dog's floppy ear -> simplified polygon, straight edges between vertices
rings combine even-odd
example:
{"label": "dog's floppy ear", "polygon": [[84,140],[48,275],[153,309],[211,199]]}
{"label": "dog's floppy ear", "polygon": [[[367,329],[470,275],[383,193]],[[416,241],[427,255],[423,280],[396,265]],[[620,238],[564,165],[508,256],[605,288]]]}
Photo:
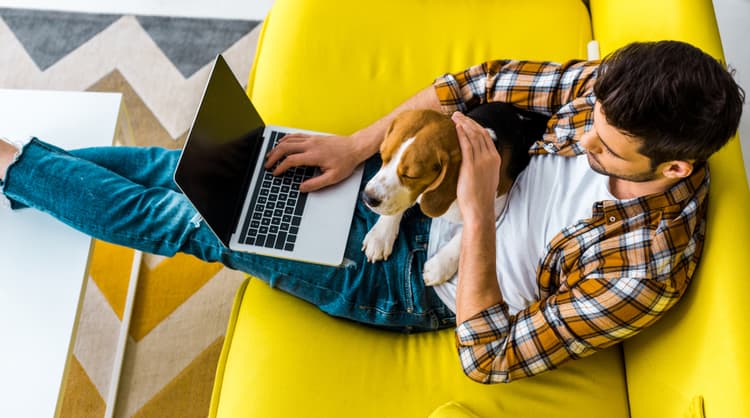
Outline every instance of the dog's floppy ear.
{"label": "dog's floppy ear", "polygon": [[436,180],[422,193],[421,197],[420,206],[423,213],[428,216],[433,218],[438,217],[444,214],[455,200],[460,163],[460,159],[452,158],[450,154],[444,150],[438,150],[438,158],[440,166],[440,173]]}

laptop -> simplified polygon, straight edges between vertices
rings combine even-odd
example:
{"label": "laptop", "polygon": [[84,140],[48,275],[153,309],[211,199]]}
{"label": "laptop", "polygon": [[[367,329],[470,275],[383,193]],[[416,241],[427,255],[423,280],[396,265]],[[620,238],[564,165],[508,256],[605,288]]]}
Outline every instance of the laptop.
{"label": "laptop", "polygon": [[275,178],[264,168],[265,156],[286,134],[296,132],[325,135],[323,133],[266,124],[223,58],[220,54],[216,59],[174,174],[174,180],[211,230],[226,247],[234,250],[319,264],[336,266],[342,264],[350,227],[363,173],[363,166],[359,167],[352,176],[340,183],[312,193],[300,193],[298,187],[301,182],[320,173],[315,167],[297,167]]}

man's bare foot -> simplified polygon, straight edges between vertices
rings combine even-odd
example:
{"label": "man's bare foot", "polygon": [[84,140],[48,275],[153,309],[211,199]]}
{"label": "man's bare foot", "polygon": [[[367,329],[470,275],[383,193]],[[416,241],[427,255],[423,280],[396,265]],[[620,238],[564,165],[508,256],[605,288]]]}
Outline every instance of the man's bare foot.
{"label": "man's bare foot", "polygon": [[7,169],[14,160],[19,151],[17,148],[4,140],[0,139],[0,180],[4,180]]}

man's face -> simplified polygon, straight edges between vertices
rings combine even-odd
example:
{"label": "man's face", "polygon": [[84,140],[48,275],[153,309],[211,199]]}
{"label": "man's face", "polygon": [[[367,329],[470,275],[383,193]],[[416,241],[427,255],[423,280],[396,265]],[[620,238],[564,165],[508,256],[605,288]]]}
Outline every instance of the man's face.
{"label": "man's face", "polygon": [[592,169],[600,174],[632,182],[646,182],[660,178],[658,172],[651,167],[650,159],[638,152],[641,143],[641,139],[629,135],[608,124],[598,101],[594,108],[594,123],[592,129],[581,137],[580,143],[586,151],[588,160]]}

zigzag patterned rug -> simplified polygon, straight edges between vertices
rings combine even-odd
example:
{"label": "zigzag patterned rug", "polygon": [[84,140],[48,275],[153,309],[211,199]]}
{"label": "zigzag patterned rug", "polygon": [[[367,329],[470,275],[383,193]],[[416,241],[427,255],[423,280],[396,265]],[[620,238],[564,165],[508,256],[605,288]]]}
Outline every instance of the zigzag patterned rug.
{"label": "zigzag patterned rug", "polygon": [[[156,145],[174,148],[182,146],[215,55],[222,52],[240,81],[244,80],[250,69],[260,27],[257,21],[217,20],[50,12],[0,8],[0,88],[9,88],[122,92],[135,145]],[[115,411],[115,417],[203,417],[207,415],[214,375],[235,291],[245,277],[240,273],[187,256],[168,258],[144,255]],[[88,279],[68,373],[63,388],[62,417],[99,418],[104,415],[115,353],[133,256],[132,250],[96,241],[90,265]]]}

